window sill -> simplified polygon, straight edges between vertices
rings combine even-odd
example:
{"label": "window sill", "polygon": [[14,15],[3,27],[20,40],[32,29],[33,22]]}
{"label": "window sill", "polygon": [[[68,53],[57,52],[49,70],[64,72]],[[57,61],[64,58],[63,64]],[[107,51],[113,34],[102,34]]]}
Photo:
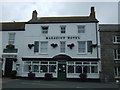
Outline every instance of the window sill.
{"label": "window sill", "polygon": [[78,53],[78,55],[87,55],[87,53]]}
{"label": "window sill", "polygon": [[48,55],[48,53],[39,53],[39,55]]}
{"label": "window sill", "polygon": [[120,42],[113,42],[113,44],[120,44]]}
{"label": "window sill", "polygon": [[116,61],[120,61],[120,59],[113,59]]}

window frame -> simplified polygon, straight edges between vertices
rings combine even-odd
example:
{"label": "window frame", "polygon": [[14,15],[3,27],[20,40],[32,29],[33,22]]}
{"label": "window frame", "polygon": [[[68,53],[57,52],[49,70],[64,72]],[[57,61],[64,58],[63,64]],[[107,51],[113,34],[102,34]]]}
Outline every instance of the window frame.
{"label": "window frame", "polygon": [[[87,54],[87,41],[80,41],[76,42],[78,43],[78,49],[77,47],[78,51],[77,49],[79,55],[80,54]],[[85,42],[85,52],[79,52],[79,47],[80,49],[79,44],[81,42]]]}
{"label": "window frame", "polygon": [[[15,43],[15,34],[17,33],[13,32],[14,33],[10,32],[12,33],[8,33],[8,44],[10,44],[14,45]],[[10,37],[11,36],[13,37]]]}
{"label": "window frame", "polygon": [[114,69],[114,71],[115,77],[120,78],[120,66],[116,66]]}
{"label": "window frame", "polygon": [[[84,73],[85,67],[88,67],[85,69],[89,70],[85,73],[90,74],[99,74],[99,63],[97,61],[95,64],[91,64],[96,61],[73,61],[73,63],[68,63],[71,61],[68,61],[67,64],[67,69],[66,67],[67,71],[67,74],[79,74],[79,72],[77,72],[77,68],[75,67],[80,66],[82,70],[81,69],[81,73]],[[69,66],[73,66],[74,70],[73,73],[68,73],[69,70],[68,69]],[[92,67],[98,67],[96,68],[97,72],[96,71],[92,72]],[[78,63],[79,62],[81,63]],[[85,63],[86,62],[88,63]],[[94,70],[95,70],[95,69],[94,68]]]}
{"label": "window frame", "polygon": [[[85,33],[85,25],[77,25],[77,29],[79,34],[81,33]],[[83,27],[82,28],[82,29],[79,28]]]}
{"label": "window frame", "polygon": [[[58,65],[57,61],[35,61],[39,63],[36,64],[32,62],[36,62],[34,61],[23,61],[24,64],[22,65],[24,65],[23,68],[22,72],[25,73],[27,73],[31,71],[35,73],[42,73],[40,74],[49,73],[53,73],[57,74],[57,70],[58,66],[57,63]],[[42,66],[46,66],[47,67],[47,71],[46,72],[42,72],[41,69]],[[55,70],[54,71],[56,72],[50,71],[50,66],[53,66],[51,65],[55,66]],[[34,66],[37,65],[38,65],[38,71],[34,71]],[[26,69],[26,65],[29,66],[30,66],[30,71],[28,67],[28,71],[26,71],[25,67]],[[27,62],[31,62],[29,64],[25,63]],[[46,63],[41,63],[43,62],[48,62]],[[50,62],[55,62],[51,64]]]}
{"label": "window frame", "polygon": [[[40,42],[39,49],[39,53],[42,54],[48,54],[48,41],[40,41],[39,44]],[[41,43],[47,43],[46,52],[42,52],[41,49],[43,49]]]}
{"label": "window frame", "polygon": [[[66,41],[61,41],[60,42],[60,53],[65,53],[66,51]],[[64,42],[64,47],[62,47],[62,46],[61,42],[62,44]],[[61,50],[64,49],[64,51]]]}
{"label": "window frame", "polygon": [[119,53],[120,51],[120,49],[113,49],[115,50],[113,50],[114,56],[114,60],[120,60],[119,55],[120,57],[120,53],[119,54],[118,51],[119,50]]}
{"label": "window frame", "polygon": [[118,42],[118,36],[120,39],[120,35],[117,35],[113,36],[113,43],[116,44],[120,44],[120,42]]}
{"label": "window frame", "polygon": [[49,26],[41,26],[41,31],[42,29],[41,33],[44,34],[48,34],[48,32]]}
{"label": "window frame", "polygon": [[60,25],[60,32],[61,34],[65,34],[66,32],[66,25]]}

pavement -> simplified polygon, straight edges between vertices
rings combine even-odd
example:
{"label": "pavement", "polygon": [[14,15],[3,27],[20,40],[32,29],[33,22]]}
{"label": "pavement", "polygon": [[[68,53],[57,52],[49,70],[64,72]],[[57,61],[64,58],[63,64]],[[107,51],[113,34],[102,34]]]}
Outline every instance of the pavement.
{"label": "pavement", "polygon": [[25,88],[71,88],[82,89],[86,88],[86,89],[90,90],[91,87],[91,90],[98,89],[103,89],[101,90],[106,89],[104,90],[108,89],[111,90],[109,89],[114,90],[120,90],[120,89],[119,85],[114,82],[108,82],[104,83],[98,82],[88,82],[72,81],[66,81],[50,80],[36,80],[20,79],[16,79],[6,78],[2,78],[2,86],[3,90],[6,88],[6,89],[9,88],[22,88],[20,89]]}

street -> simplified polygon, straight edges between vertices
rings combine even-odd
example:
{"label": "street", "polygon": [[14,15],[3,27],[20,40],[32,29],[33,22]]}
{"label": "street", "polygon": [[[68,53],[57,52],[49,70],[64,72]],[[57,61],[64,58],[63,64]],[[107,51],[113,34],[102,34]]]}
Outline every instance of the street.
{"label": "street", "polygon": [[95,88],[95,89],[99,88],[103,89],[102,88],[108,89],[107,88],[115,90],[118,90],[118,85],[114,82],[103,83],[99,82],[87,82],[71,81],[66,81],[50,80],[51,81],[47,80],[33,80],[21,79],[17,79],[3,78],[2,81],[2,88],[82,88],[80,89],[85,88]]}

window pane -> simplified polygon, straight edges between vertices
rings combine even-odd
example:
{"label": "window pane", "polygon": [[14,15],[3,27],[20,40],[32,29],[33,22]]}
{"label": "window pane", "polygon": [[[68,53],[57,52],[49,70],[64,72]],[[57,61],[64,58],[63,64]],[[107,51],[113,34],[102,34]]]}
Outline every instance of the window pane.
{"label": "window pane", "polygon": [[117,36],[117,42],[120,42],[120,36]]}
{"label": "window pane", "polygon": [[39,72],[39,66],[38,65],[34,65],[32,66],[33,72]]}
{"label": "window pane", "polygon": [[76,66],[76,73],[82,73],[82,66]]}
{"label": "window pane", "polygon": [[30,72],[32,68],[31,67],[31,62],[24,62],[24,67],[23,71],[26,72]]}
{"label": "window pane", "polygon": [[49,42],[41,42],[40,52],[43,53],[47,53],[48,43]]}
{"label": "window pane", "polygon": [[97,64],[97,62],[91,62],[91,64]]}
{"label": "window pane", "polygon": [[68,73],[74,73],[74,66],[68,66]]}
{"label": "window pane", "polygon": [[82,64],[82,62],[76,62],[76,64]]}
{"label": "window pane", "polygon": [[118,76],[120,76],[120,67],[118,67]]}
{"label": "window pane", "polygon": [[65,53],[65,42],[61,41],[63,42],[60,42],[60,51],[61,53]]}
{"label": "window pane", "polygon": [[41,67],[40,71],[43,72],[47,72],[48,70],[48,65],[41,65]]}
{"label": "window pane", "polygon": [[79,42],[78,43],[78,52],[81,53],[85,53],[86,50],[85,41],[81,41]]}
{"label": "window pane", "polygon": [[49,64],[56,64],[56,62],[49,62]]}
{"label": "window pane", "polygon": [[9,39],[8,44],[14,44],[15,38],[15,33],[9,33]]}
{"label": "window pane", "polygon": [[48,64],[48,62],[42,61],[41,64]]}
{"label": "window pane", "polygon": [[115,76],[117,76],[117,67],[115,67]]}
{"label": "window pane", "polygon": [[91,66],[91,73],[98,73],[98,67],[96,66]]}
{"label": "window pane", "polygon": [[48,26],[41,26],[42,30],[43,35],[44,34],[47,34],[48,32]]}
{"label": "window pane", "polygon": [[74,62],[70,61],[72,62],[68,62],[68,64],[74,64]]}
{"label": "window pane", "polygon": [[88,66],[84,66],[83,69],[83,73],[90,73],[90,67]]}
{"label": "window pane", "polygon": [[81,25],[79,25],[78,28],[78,33],[85,33],[85,26]]}
{"label": "window pane", "polygon": [[56,65],[50,65],[49,68],[49,72],[56,72]]}

